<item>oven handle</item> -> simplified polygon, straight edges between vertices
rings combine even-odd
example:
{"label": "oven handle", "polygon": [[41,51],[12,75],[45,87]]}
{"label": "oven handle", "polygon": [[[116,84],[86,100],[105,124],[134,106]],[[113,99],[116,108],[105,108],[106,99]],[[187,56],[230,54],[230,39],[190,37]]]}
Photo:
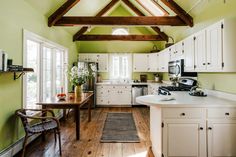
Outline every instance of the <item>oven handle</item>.
{"label": "oven handle", "polygon": [[178,69],[178,74],[175,75],[178,76],[181,72],[180,73],[181,68],[180,65],[177,64],[176,66]]}

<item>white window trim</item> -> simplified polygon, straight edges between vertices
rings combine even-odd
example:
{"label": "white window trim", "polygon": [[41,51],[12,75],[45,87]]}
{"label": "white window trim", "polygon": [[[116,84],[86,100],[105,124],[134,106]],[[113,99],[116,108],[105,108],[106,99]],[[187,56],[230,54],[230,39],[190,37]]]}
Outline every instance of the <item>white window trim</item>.
{"label": "white window trim", "polygon": [[[40,52],[44,52],[42,50],[44,44],[48,45],[47,46],[52,48],[56,48],[64,52],[64,63],[67,63],[68,65],[68,48],[65,47],[61,45],[47,39],[29,31],[25,29],[23,29],[23,67],[26,67],[27,63],[27,53],[24,52],[27,52],[27,40],[31,40],[40,43]],[[39,79],[41,87],[38,90],[39,95],[38,100],[41,101],[43,100],[43,92],[42,88],[43,84],[43,65],[44,64],[40,63]],[[26,87],[25,85],[27,81],[25,76],[24,78],[23,76],[23,86],[22,90],[23,96],[22,102],[23,106],[21,107],[26,108]],[[68,83],[67,74],[63,74],[65,75],[64,79],[65,83],[64,90],[66,93],[68,90]],[[43,53],[40,53],[39,56],[40,59],[39,59],[42,63],[43,57]],[[63,67],[67,67],[67,64],[66,66]],[[65,70],[67,70],[66,68]]]}

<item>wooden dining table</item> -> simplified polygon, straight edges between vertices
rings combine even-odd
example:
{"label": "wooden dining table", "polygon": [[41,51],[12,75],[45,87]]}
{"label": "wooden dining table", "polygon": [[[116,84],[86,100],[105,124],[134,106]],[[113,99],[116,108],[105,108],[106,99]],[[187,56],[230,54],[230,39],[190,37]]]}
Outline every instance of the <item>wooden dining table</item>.
{"label": "wooden dining table", "polygon": [[56,97],[49,100],[35,103],[38,105],[41,105],[43,109],[48,109],[46,108],[55,109],[74,109],[75,112],[74,117],[75,115],[76,129],[76,139],[79,140],[80,138],[80,108],[86,104],[88,104],[88,122],[92,121],[91,120],[91,108],[93,101],[93,92],[85,92],[87,93],[82,93],[80,97],[76,98],[75,98],[68,96],[67,96],[65,100],[58,100]]}

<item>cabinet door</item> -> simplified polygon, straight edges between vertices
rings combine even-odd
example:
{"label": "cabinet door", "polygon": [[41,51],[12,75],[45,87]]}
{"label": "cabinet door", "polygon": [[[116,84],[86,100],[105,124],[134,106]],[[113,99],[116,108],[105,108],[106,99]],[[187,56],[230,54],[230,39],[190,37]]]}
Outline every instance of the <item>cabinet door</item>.
{"label": "cabinet door", "polygon": [[120,90],[118,91],[119,95],[119,105],[131,105],[131,90]]}
{"label": "cabinet door", "polygon": [[205,72],[207,67],[206,64],[206,34],[205,30],[201,31],[199,33],[195,34],[194,39],[194,44],[195,60],[195,71],[200,72]]}
{"label": "cabinet door", "polygon": [[151,72],[157,72],[159,70],[158,67],[158,55],[159,57],[158,53],[151,53],[153,54],[149,54],[148,57],[148,71]]}
{"label": "cabinet door", "polygon": [[206,130],[205,123],[198,120],[178,120],[180,121],[174,120],[164,120],[163,137],[163,153],[165,157],[206,157]]}
{"label": "cabinet door", "polygon": [[136,72],[147,72],[148,70],[148,54],[134,54],[133,57],[133,71]]}
{"label": "cabinet door", "polygon": [[109,93],[109,102],[108,100],[109,104],[110,105],[118,105],[119,103],[119,95],[118,90],[114,88],[115,89],[110,90]]}
{"label": "cabinet door", "polygon": [[82,62],[88,62],[88,54],[79,54],[79,61]]}
{"label": "cabinet door", "polygon": [[219,22],[211,26],[206,29],[207,35],[207,71],[216,72],[222,71],[223,55],[223,50],[222,46],[223,42],[222,35],[223,34],[222,32],[223,30],[221,26],[222,24],[222,22]]}
{"label": "cabinet door", "polygon": [[87,54],[87,61],[90,62],[98,62],[97,54]]}
{"label": "cabinet door", "polygon": [[235,157],[236,155],[236,121],[234,120],[211,120],[209,121],[208,122],[208,157]]}
{"label": "cabinet door", "polygon": [[170,60],[172,61],[176,60],[176,54],[175,56],[176,52],[176,48],[175,50],[176,46],[175,45],[171,45],[173,46],[168,47],[168,49],[170,56]]}
{"label": "cabinet door", "polygon": [[170,60],[170,55],[168,49],[166,49],[162,51],[159,53],[159,72],[168,72],[168,63]]}
{"label": "cabinet door", "polygon": [[108,54],[97,54],[98,62],[98,72],[108,72]]}
{"label": "cabinet door", "polygon": [[195,70],[194,53],[194,37],[192,36],[189,37],[184,40],[184,49],[185,61],[184,59],[185,64],[184,68],[186,69],[183,69],[187,72],[193,72]]}
{"label": "cabinet door", "polygon": [[181,41],[175,44],[175,60],[183,59],[184,57],[184,43],[185,42]]}

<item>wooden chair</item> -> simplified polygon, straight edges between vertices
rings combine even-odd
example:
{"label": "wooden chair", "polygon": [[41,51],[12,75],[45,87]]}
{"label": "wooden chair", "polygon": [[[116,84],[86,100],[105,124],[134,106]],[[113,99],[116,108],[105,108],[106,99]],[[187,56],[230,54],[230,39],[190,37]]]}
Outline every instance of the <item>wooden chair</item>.
{"label": "wooden chair", "polygon": [[[15,114],[20,117],[24,127],[25,133],[25,137],[23,145],[23,148],[22,157],[24,157],[28,138],[33,135],[36,134],[44,133],[48,131],[54,131],[55,140],[55,144],[57,140],[57,136],[58,134],[59,143],[59,147],[60,155],[62,154],[61,151],[61,144],[60,129],[60,125],[59,121],[55,116],[54,112],[52,110],[46,109],[20,109],[16,111]],[[31,125],[29,122],[30,118],[32,120],[38,120],[41,122],[36,123]],[[40,115],[36,114],[31,114],[36,112],[40,112],[41,113]],[[46,117],[47,113],[51,113],[51,116],[47,116]],[[27,110],[29,113],[30,111],[31,115],[27,115]]]}

